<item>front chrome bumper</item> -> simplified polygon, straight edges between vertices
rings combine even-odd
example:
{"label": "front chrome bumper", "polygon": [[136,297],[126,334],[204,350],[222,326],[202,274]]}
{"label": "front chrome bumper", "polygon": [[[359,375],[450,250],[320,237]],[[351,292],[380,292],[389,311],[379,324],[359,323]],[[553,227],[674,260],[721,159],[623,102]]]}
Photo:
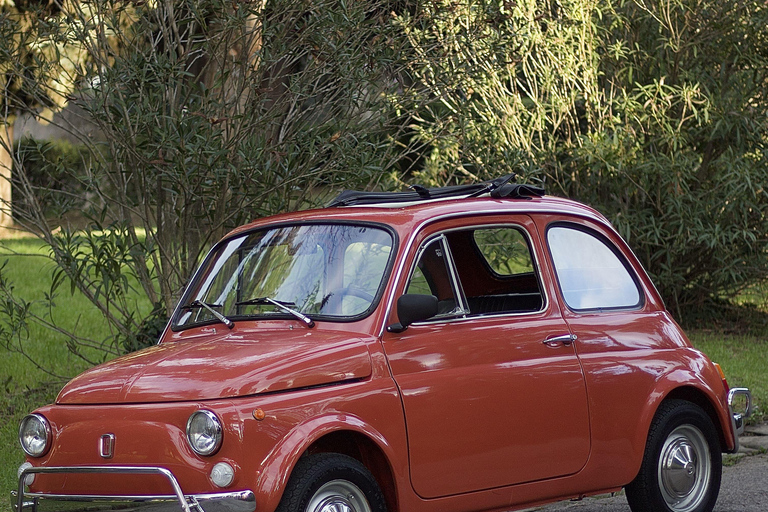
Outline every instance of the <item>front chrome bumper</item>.
{"label": "front chrome bumper", "polygon": [[[746,388],[733,388],[729,390],[728,397],[728,406],[731,418],[734,434],[734,448],[731,453],[737,453],[739,449],[739,436],[744,432],[744,420],[751,415],[752,409],[752,401],[751,392]],[[744,397],[746,403],[744,413],[735,413],[733,410],[733,406],[734,402],[737,397]]]}
{"label": "front chrome bumper", "polygon": [[[13,512],[38,512],[42,509],[55,509],[55,502],[79,502],[88,503],[87,511],[120,509],[133,512],[145,509],[152,512],[226,512],[256,512],[255,494],[249,490],[207,494],[189,495],[184,494],[175,476],[168,469],[157,467],[116,466],[76,466],[72,467],[29,467],[20,472],[18,490],[11,493]],[[175,494],[170,495],[146,496],[112,495],[68,495],[25,492],[25,479],[29,474],[82,473],[159,475],[168,480]]]}

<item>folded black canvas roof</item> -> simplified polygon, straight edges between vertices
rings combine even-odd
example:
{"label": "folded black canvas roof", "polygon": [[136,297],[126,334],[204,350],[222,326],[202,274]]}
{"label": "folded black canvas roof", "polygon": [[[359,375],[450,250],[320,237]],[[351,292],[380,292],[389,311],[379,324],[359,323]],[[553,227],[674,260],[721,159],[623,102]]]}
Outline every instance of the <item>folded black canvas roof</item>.
{"label": "folded black canvas roof", "polygon": [[539,197],[545,194],[543,189],[529,185],[508,183],[515,179],[515,174],[509,174],[498,178],[476,184],[429,188],[414,184],[409,191],[397,192],[368,192],[345,190],[328,205],[330,207],[415,202],[429,200],[468,197],[476,197],[487,193],[496,198],[522,198]]}

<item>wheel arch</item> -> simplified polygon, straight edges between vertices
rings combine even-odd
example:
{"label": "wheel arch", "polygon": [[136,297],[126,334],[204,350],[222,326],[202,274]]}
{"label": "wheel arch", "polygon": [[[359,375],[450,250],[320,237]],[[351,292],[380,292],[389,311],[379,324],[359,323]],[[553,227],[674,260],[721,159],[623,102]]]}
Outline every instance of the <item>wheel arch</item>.
{"label": "wheel arch", "polygon": [[[638,443],[635,449],[639,459],[642,458],[647,441],[650,427],[653,420],[662,404],[670,400],[679,399],[687,401],[700,407],[711,420],[717,432],[722,451],[726,452],[734,447],[734,442],[731,422],[727,412],[724,412],[719,398],[706,383],[693,373],[686,372],[682,374],[675,372],[662,382],[655,392],[651,394],[648,405],[638,425]],[[639,462],[636,467],[639,471]]]}
{"label": "wheel arch", "polygon": [[383,451],[373,440],[362,433],[350,430],[338,430],[324,435],[318,439],[303,452],[302,456],[318,453],[340,453],[352,457],[364,465],[373,475],[386,499],[388,510],[394,512],[399,510],[395,480],[391,465]]}
{"label": "wheel arch", "polygon": [[399,500],[397,490],[397,478],[392,463],[392,450],[384,437],[359,419],[348,415],[340,414],[315,419],[309,423],[297,426],[280,441],[262,463],[257,483],[257,496],[261,496],[263,501],[262,510],[274,510],[280,502],[288,480],[296,465],[303,456],[319,453],[340,453],[356,459],[370,471],[379,485],[387,503],[388,509],[393,512],[399,511]]}
{"label": "wheel arch", "polygon": [[696,405],[705,412],[712,422],[716,429],[721,447],[721,452],[733,448],[733,440],[728,438],[725,432],[730,431],[730,423],[724,423],[724,419],[719,415],[713,401],[716,399],[707,395],[703,390],[691,385],[676,387],[670,391],[659,405],[668,400],[678,399],[687,401]]}
{"label": "wheel arch", "polygon": [[707,384],[707,380],[701,375],[688,370],[683,371],[679,370],[668,374],[657,382],[654,390],[650,393],[647,406],[642,414],[636,430],[633,451],[631,475],[636,475],[640,468],[652,422],[662,404],[669,400],[681,399],[699,406],[712,421],[718,434],[718,438],[723,452],[731,451],[735,444],[731,421],[726,403],[726,398],[724,389],[721,397]]}

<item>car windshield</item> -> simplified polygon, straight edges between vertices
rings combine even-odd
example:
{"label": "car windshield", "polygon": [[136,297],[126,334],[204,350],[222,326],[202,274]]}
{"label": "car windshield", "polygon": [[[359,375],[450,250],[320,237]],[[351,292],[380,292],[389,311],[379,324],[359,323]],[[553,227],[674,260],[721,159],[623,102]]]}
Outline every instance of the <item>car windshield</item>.
{"label": "car windshield", "polygon": [[327,320],[351,320],[361,318],[372,310],[383,287],[383,280],[392,252],[393,238],[386,230],[370,226],[339,224],[304,224],[254,231],[230,239],[216,247],[190,285],[174,318],[174,328],[184,328],[204,323],[259,317],[299,318]]}

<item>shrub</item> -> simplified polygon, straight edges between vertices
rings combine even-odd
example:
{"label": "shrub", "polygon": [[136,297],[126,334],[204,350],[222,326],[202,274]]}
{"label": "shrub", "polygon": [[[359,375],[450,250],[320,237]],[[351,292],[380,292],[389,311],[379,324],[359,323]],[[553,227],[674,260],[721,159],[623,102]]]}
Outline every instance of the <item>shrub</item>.
{"label": "shrub", "polygon": [[57,217],[66,212],[81,209],[87,204],[89,188],[87,176],[91,158],[88,148],[82,145],[76,145],[64,140],[38,140],[25,136],[15,144],[14,151],[13,194],[15,201],[14,207],[21,211],[29,211],[33,202],[39,203],[45,216]]}

